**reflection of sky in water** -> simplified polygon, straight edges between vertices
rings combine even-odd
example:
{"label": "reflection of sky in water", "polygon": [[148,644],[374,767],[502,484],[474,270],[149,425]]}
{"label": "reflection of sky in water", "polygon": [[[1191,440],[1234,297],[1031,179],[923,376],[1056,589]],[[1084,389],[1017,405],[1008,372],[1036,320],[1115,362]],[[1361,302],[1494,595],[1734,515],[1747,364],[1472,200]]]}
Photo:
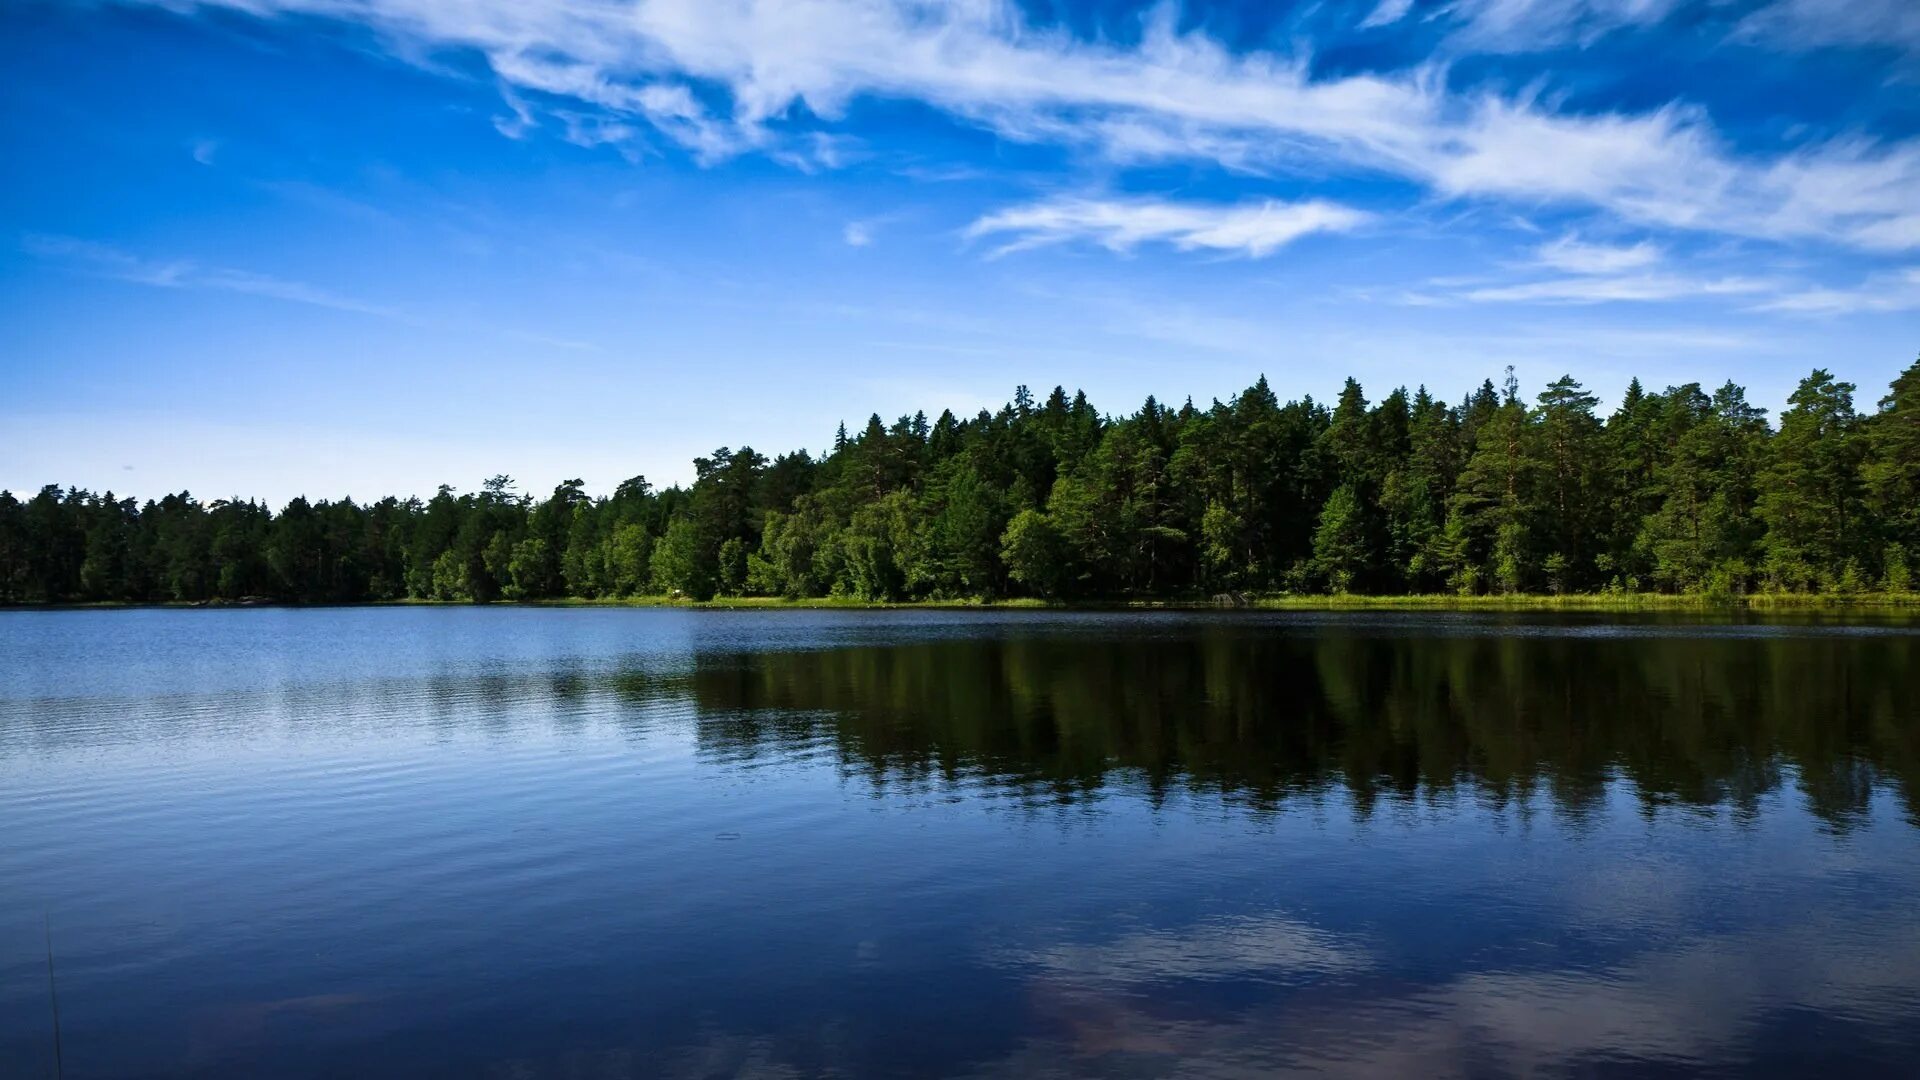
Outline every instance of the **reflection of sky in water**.
{"label": "reflection of sky in water", "polygon": [[[47,1065],[42,904],[54,914],[69,1069],[88,1075],[1068,1075],[1453,1074],[1662,1067],[1746,1074],[1825,1068],[1892,1073],[1920,1053],[1920,841],[1904,793],[1919,735],[1914,635],[1739,627],[1698,647],[1665,624],[1575,653],[1586,631],[1505,638],[1480,621],[1442,650],[1416,635],[1417,620],[1149,619],[1137,625],[1153,648],[1128,652],[1125,620],[811,614],[441,610],[0,615],[0,1059]],[[1603,712],[1545,707],[1589,679]],[[1400,766],[1451,781],[1376,782],[1367,770]],[[1283,765],[1274,798],[1247,795]]]}
{"label": "reflection of sky in water", "polygon": [[[1320,930],[1284,919],[1250,920],[1134,935],[1103,945],[1046,949],[1027,961],[1037,1010],[1059,1021],[1060,1032],[1030,1041],[1019,1053],[980,1070],[985,1075],[1030,1075],[1083,1070],[1090,1059],[1137,1058],[1141,1068],[1172,1066],[1189,1075],[1249,1075],[1289,1069],[1357,1075],[1418,1075],[1485,1070],[1522,1074],[1586,1059],[1695,1068],[1740,1063],[1788,1011],[1823,1014],[1833,1022],[1897,1032],[1920,1011],[1920,924],[1910,915],[1866,928],[1822,919],[1809,926],[1771,926],[1708,936],[1677,948],[1626,952],[1590,969],[1469,971],[1414,985],[1395,978],[1391,956],[1376,957],[1363,942],[1336,943]],[[1196,985],[1213,984],[1221,997],[1245,982],[1312,988],[1199,1018],[1183,1005]]]}

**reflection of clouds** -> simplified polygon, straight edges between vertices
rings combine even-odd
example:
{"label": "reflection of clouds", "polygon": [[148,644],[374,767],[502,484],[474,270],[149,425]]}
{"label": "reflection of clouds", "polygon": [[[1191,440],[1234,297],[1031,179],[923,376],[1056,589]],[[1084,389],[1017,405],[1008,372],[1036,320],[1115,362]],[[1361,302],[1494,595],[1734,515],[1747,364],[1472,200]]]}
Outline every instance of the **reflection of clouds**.
{"label": "reflection of clouds", "polygon": [[1565,885],[1560,889],[1570,924],[1589,931],[1608,930],[1619,935],[1635,935],[1643,945],[1689,925],[1689,911],[1702,902],[1706,883],[1696,866],[1674,856],[1642,855],[1636,858],[1599,859],[1569,867]]}
{"label": "reflection of clouds", "polygon": [[746,1080],[794,1080],[813,1072],[780,1060],[785,1055],[771,1040],[711,1031],[706,1039],[698,1041],[684,1052],[648,1062],[642,1070],[629,1074],[613,1074],[622,1077],[694,1078],[728,1077]]}
{"label": "reflection of clouds", "polygon": [[186,1028],[188,1061],[194,1068],[205,1068],[249,1047],[270,1043],[290,1028],[311,1031],[322,1028],[336,1030],[367,1023],[371,1009],[379,1003],[377,998],[356,992],[338,992],[280,999],[232,1002],[196,1011]]}
{"label": "reflection of clouds", "polygon": [[559,1077],[582,1080],[679,1080],[685,1078],[729,1077],[738,1080],[791,1080],[811,1074],[805,1069],[779,1061],[779,1053],[768,1041],[736,1035],[707,1033],[687,1049],[661,1057],[643,1048],[626,1047],[588,1050],[570,1050],[544,1057],[519,1057],[484,1063],[473,1074],[481,1080],[538,1080]]}
{"label": "reflection of clouds", "polygon": [[[1904,1025],[1920,1014],[1920,927],[1909,912],[1907,924],[1893,927],[1879,939],[1857,941],[1844,948],[1834,948],[1828,940],[1814,940],[1811,926],[1801,932],[1808,939],[1800,944],[1808,972],[1815,976],[1798,1003],[1846,1019],[1869,1024]],[[1847,932],[1840,919],[1829,919],[1817,925],[1831,935]],[[1857,917],[1874,918],[1873,914],[1856,912]]]}
{"label": "reflection of clouds", "polygon": [[[1899,924],[1828,921],[1713,938],[1674,952],[1646,952],[1604,969],[1529,972],[1491,971],[1465,974],[1437,987],[1398,992],[1352,953],[1317,953],[1318,932],[1287,925],[1281,943],[1308,942],[1304,957],[1343,955],[1349,963],[1325,970],[1338,978],[1304,998],[1253,1006],[1216,1023],[1172,1014],[1140,990],[1147,984],[1250,972],[1245,952],[1225,943],[1253,940],[1237,933],[1193,935],[1195,955],[1178,953],[1179,934],[1153,934],[1147,948],[1096,950],[1094,964],[1045,965],[1033,989],[1036,1019],[1048,1034],[976,1072],[982,1076],[1050,1076],[1080,1073],[1095,1059],[1103,1072],[1162,1071],[1175,1066],[1182,1076],[1375,1075],[1523,1074],[1601,1061],[1692,1068],[1741,1062],[1771,1016],[1786,1010],[1809,1011],[1861,1025],[1854,1034],[1882,1040],[1891,1062],[1914,1051],[1906,1023],[1920,1012],[1920,924],[1910,916]],[[1086,975],[1105,962],[1105,982]],[[1054,950],[1055,955],[1078,957],[1079,950]]]}
{"label": "reflection of clouds", "polygon": [[1471,1035],[1518,1071],[1600,1055],[1673,1065],[1735,1060],[1770,1012],[1798,1008],[1884,1027],[1896,1037],[1904,1021],[1920,1013],[1920,924],[1910,919],[1898,926],[1823,923],[1712,938],[1670,953],[1646,953],[1599,972],[1487,973],[1469,975],[1413,1000],[1422,1021],[1404,1028],[1394,1043],[1432,1046]]}
{"label": "reflection of clouds", "polygon": [[[1361,947],[1285,915],[1268,915],[1209,920],[1183,929],[1138,929],[1104,942],[1060,944],[1024,952],[1002,950],[991,961],[1024,971],[1033,1019],[1044,1029],[1056,1032],[1051,1049],[1074,1060],[1132,1056],[1155,1060],[1183,1060],[1211,1036],[1204,1024],[1166,1017],[1154,991],[1178,983],[1258,982],[1272,986],[1304,984],[1357,975],[1374,967],[1373,958]],[[1050,1066],[1029,1047],[987,1071],[1045,1072]]]}
{"label": "reflection of clouds", "polygon": [[1292,982],[1365,970],[1373,963],[1365,951],[1305,923],[1279,915],[1214,920],[1181,930],[1154,929],[1131,932],[1106,943],[1058,945],[1000,960],[1012,960],[1043,977],[1072,985],[1125,986],[1165,981],[1247,979]]}

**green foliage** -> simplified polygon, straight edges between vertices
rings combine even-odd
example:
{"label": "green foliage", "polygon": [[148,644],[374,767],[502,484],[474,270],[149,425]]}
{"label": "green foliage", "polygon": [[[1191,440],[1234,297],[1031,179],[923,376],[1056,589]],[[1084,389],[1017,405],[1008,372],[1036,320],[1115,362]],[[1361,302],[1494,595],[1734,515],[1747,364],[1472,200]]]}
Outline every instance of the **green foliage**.
{"label": "green foliage", "polygon": [[[999,558],[999,541],[1009,520],[1005,499],[969,460],[955,457],[936,476],[936,485],[928,492],[930,519],[927,534],[929,569],[939,592],[949,595],[993,596],[1003,591],[1006,572]],[[943,431],[953,432],[951,414],[943,415]]]}
{"label": "green foliage", "polygon": [[1314,539],[1314,561],[1317,571],[1335,594],[1349,592],[1369,568],[1369,546],[1359,498],[1352,484],[1342,484],[1328,499],[1321,512]]}
{"label": "green foliage", "polygon": [[1901,545],[1906,552],[1920,551],[1920,359],[1893,381],[1889,394],[1880,401],[1880,413],[1869,421],[1866,436],[1869,452],[1863,475],[1869,505],[1890,540]]}
{"label": "green foliage", "polygon": [[823,508],[813,499],[801,499],[791,514],[770,513],[765,521],[760,559],[765,566],[756,592],[799,598],[825,595],[833,583],[833,569],[837,562],[830,544],[822,544],[831,538],[833,530]]}
{"label": "green foliage", "polygon": [[717,556],[716,581],[718,594],[734,596],[745,594],[749,570],[747,545],[742,538],[735,536],[722,541]]}
{"label": "green foliage", "polygon": [[533,599],[550,595],[547,591],[552,562],[547,542],[539,537],[527,537],[514,546],[508,564],[503,594],[508,599]]}
{"label": "green foliage", "polygon": [[1837,581],[1855,559],[1864,541],[1861,467],[1866,447],[1859,435],[1859,419],[1852,404],[1853,384],[1838,382],[1823,368],[1806,377],[1789,400],[1791,407],[1782,415],[1779,433],[1770,441],[1757,509],[1767,528],[1762,544],[1765,573],[1774,587],[1786,590],[1808,590]]}
{"label": "green foliage", "polygon": [[1882,583],[1883,590],[1890,593],[1906,593],[1912,590],[1912,573],[1909,554],[1903,545],[1896,543],[1889,543],[1884,550],[1883,557],[1884,569]]}
{"label": "green foliage", "polygon": [[1057,595],[1061,585],[1063,560],[1061,539],[1052,522],[1045,513],[1026,508],[1013,517],[1002,539],[1002,558],[1009,570],[1010,577],[1039,596],[1050,597]]}
{"label": "green foliage", "polygon": [[697,600],[704,600],[713,597],[717,585],[710,560],[704,556],[697,526],[689,518],[677,518],[654,546],[651,558],[651,576],[656,586],[670,594],[678,593]]}
{"label": "green foliage", "polygon": [[910,496],[904,491],[894,491],[855,511],[846,527],[837,534],[843,556],[840,593],[869,602],[904,599],[918,577],[917,541],[912,521]]}
{"label": "green foliage", "polygon": [[469,582],[467,561],[457,552],[449,550],[440,555],[434,562],[431,581],[431,598],[441,600],[468,600],[473,596]]}
{"label": "green foliage", "polygon": [[1207,582],[1214,585],[1229,586],[1236,584],[1242,575],[1237,565],[1237,552],[1244,529],[1242,518],[1220,501],[1210,501],[1201,520],[1201,532],[1203,545],[1201,556]]}
{"label": "green foliage", "polygon": [[1151,398],[1131,415],[1109,417],[1060,387],[1040,398],[1023,387],[997,412],[869,418],[856,435],[843,426],[825,457],[722,448],[695,460],[693,483],[657,491],[637,476],[600,498],[571,478],[537,501],[502,474],[465,493],[443,486],[429,500],[291,501],[276,513],[253,501],[201,501],[184,492],[147,502],[50,485],[23,499],[0,491],[0,603],[433,600],[743,596],[864,600],[1199,597],[1221,592],[1636,594],[1640,590],[1724,599],[1768,591],[1910,590],[1920,551],[1920,362],[1897,377],[1873,416],[1855,412],[1853,386],[1817,370],[1799,385],[1776,433],[1733,383],[1710,394],[1694,383],[1651,392],[1636,381],[1604,421],[1581,383],[1563,375],[1527,404],[1510,372],[1502,389],[1489,380],[1453,407],[1426,392],[1394,389],[1375,404],[1349,379],[1330,408],[1308,398],[1282,402],[1263,378],[1230,400],[1170,409]]}

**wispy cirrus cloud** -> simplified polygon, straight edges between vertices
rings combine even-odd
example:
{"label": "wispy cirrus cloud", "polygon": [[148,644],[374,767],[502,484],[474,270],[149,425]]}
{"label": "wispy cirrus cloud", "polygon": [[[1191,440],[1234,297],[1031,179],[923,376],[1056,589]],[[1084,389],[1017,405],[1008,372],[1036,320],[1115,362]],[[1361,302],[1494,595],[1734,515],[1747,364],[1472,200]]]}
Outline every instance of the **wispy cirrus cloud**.
{"label": "wispy cirrus cloud", "polygon": [[[1742,3],[1713,0],[1434,0],[1423,9],[1426,16],[1452,28],[1448,46],[1459,52],[1516,53],[1589,46],[1616,32],[1647,31],[1677,19],[1704,26],[1716,38],[1795,51],[1833,47],[1865,47],[1911,51],[1920,50],[1920,7],[1907,0],[1764,0]],[[1359,26],[1369,28],[1395,24],[1414,12],[1414,0],[1383,0]]]}
{"label": "wispy cirrus cloud", "polygon": [[[189,259],[157,259],[140,256],[116,246],[75,237],[47,234],[28,234],[20,246],[28,255],[69,265],[78,271],[109,279],[158,288],[192,291],[211,291],[253,296],[383,319],[415,326],[443,326],[442,321],[401,307],[376,303],[314,285],[237,268],[208,265]],[[601,347],[594,341],[497,325],[490,332],[542,347],[570,351],[594,351]],[[468,330],[476,326],[471,319],[462,319],[459,324]]]}
{"label": "wispy cirrus cloud", "polygon": [[1911,54],[1920,52],[1920,5],[1908,0],[1777,0],[1748,14],[1736,27],[1736,34],[1748,39],[1768,42],[1791,48],[1814,48],[1856,46],[1897,49]]}
{"label": "wispy cirrus cloud", "polygon": [[1777,290],[1780,286],[1776,280],[1741,276],[1706,277],[1672,273],[1636,273],[1632,274],[1585,274],[1505,285],[1471,288],[1454,294],[1457,299],[1477,303],[1521,303],[1592,304],[1616,302],[1668,302],[1694,299],[1751,296]]}
{"label": "wispy cirrus cloud", "polygon": [[1632,245],[1611,245],[1582,241],[1571,234],[1535,248],[1534,256],[1539,264],[1551,269],[1577,274],[1611,274],[1640,269],[1659,263],[1664,257],[1662,250],[1650,242],[1642,241]]}
{"label": "wispy cirrus cloud", "polygon": [[1670,266],[1664,249],[1645,241],[1629,245],[1594,243],[1569,235],[1535,247],[1522,269],[1551,271],[1545,276],[1494,278],[1438,278],[1394,298],[1411,306],[1445,306],[1466,303],[1577,305],[1617,303],[1668,303],[1693,300],[1723,301],[1749,312],[1825,316],[1897,312],[1920,309],[1920,265],[1871,273],[1852,286],[1818,284],[1790,275],[1712,274]]}
{"label": "wispy cirrus cloud", "polygon": [[1784,287],[1780,279],[1738,275],[1707,275],[1665,268],[1665,250],[1647,240],[1628,245],[1592,242],[1570,234],[1534,247],[1521,268],[1535,275],[1516,280],[1440,279],[1429,282],[1427,289],[1403,295],[1404,303],[1429,306],[1462,303],[1585,305],[1623,302],[1650,303],[1751,296],[1777,292]]}
{"label": "wispy cirrus cloud", "polygon": [[1316,232],[1346,232],[1368,222],[1370,215],[1354,208],[1318,200],[1290,203],[1269,200],[1229,205],[1207,205],[1158,199],[1061,197],[1003,209],[976,220],[966,231],[969,238],[1008,235],[1014,238],[994,254],[1071,241],[1087,241],[1120,253],[1147,243],[1164,243],[1183,251],[1201,250],[1257,258],[1266,256],[1297,239]]}
{"label": "wispy cirrus cloud", "polygon": [[203,265],[187,259],[148,259],[108,244],[60,235],[32,234],[23,239],[22,250],[37,257],[63,262],[102,277],[159,288],[212,290],[256,296],[390,319],[405,319],[403,312],[308,284],[232,268]]}
{"label": "wispy cirrus cloud", "polygon": [[1908,267],[1895,271],[1873,274],[1852,289],[1818,287],[1789,291],[1755,306],[1756,310],[1805,315],[1828,316],[1920,310],[1920,267]]}
{"label": "wispy cirrus cloud", "polygon": [[[590,107],[612,118],[601,133],[637,139],[642,124],[708,164],[748,151],[787,156],[862,98],[916,101],[1014,140],[1083,147],[1124,163],[1161,160],[1213,162],[1233,168],[1295,168],[1400,178],[1445,199],[1500,200],[1584,209],[1637,225],[1890,251],[1920,249],[1920,145],[1837,135],[1773,153],[1736,151],[1699,107],[1679,101],[1648,111],[1566,112],[1540,93],[1452,87],[1449,70],[1431,62],[1400,71],[1316,75],[1304,55],[1232,50],[1201,32],[1179,30],[1172,7],[1155,9],[1134,44],[1086,40],[1033,26],[1009,0],[635,0],[589,4],[532,0],[147,0],[175,8],[230,8],[261,16],[307,15],[368,25],[405,55],[472,50],[519,96]],[[1673,0],[1463,0],[1455,14],[1470,29],[1570,27],[1576,41],[1600,28],[1664,19]]]}
{"label": "wispy cirrus cloud", "polygon": [[1657,25],[1682,6],[1682,0],[1457,0],[1446,9],[1446,15],[1460,24],[1456,37],[1457,46],[1486,51],[1527,51],[1571,45],[1587,45],[1616,30]]}
{"label": "wispy cirrus cloud", "polygon": [[1380,0],[1359,24],[1360,29],[1370,29],[1392,25],[1402,20],[1409,14],[1414,0]]}

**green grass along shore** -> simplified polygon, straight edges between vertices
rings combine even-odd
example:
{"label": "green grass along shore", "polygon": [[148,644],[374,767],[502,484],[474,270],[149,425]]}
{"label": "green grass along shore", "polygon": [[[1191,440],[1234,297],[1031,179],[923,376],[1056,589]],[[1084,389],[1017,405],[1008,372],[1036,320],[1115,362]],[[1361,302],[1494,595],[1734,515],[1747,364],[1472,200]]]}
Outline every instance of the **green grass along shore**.
{"label": "green grass along shore", "polygon": [[[1869,592],[1848,594],[1770,593],[1731,597],[1696,594],[1532,594],[1464,596],[1453,594],[1387,595],[1247,595],[1241,604],[1221,602],[1205,597],[1055,602],[1026,598],[991,601],[968,599],[908,601],[871,601],[841,597],[800,598],[756,597],[722,597],[701,601],[653,596],[615,599],[569,599],[532,602],[528,606],[590,606],[679,607],[709,609],[942,609],[1097,610],[1236,609],[1247,610],[1356,610],[1379,609],[1455,611],[1567,610],[1572,611],[1707,611],[1730,610],[1789,611],[1920,609],[1920,593]],[[442,603],[437,601],[401,601],[405,603]]]}
{"label": "green grass along shore", "polygon": [[[1384,595],[1332,594],[1244,595],[1238,604],[1202,596],[1172,598],[1052,601],[1029,598],[990,600],[971,598],[907,601],[873,601],[844,597],[718,597],[705,601],[659,596],[492,601],[495,607],[605,607],[778,610],[834,610],[947,609],[1062,611],[1237,610],[1304,611],[1371,610],[1460,611],[1574,611],[1597,612],[1681,611],[1843,612],[1920,611],[1920,592],[1861,592],[1857,593],[1760,593],[1743,596],[1644,593],[1467,595],[1449,594]],[[10,605],[11,610],[62,609],[295,607],[304,606],[420,607],[472,607],[469,601],[409,599],[309,605],[251,598],[239,601],[144,603],[115,601],[40,605]]]}

